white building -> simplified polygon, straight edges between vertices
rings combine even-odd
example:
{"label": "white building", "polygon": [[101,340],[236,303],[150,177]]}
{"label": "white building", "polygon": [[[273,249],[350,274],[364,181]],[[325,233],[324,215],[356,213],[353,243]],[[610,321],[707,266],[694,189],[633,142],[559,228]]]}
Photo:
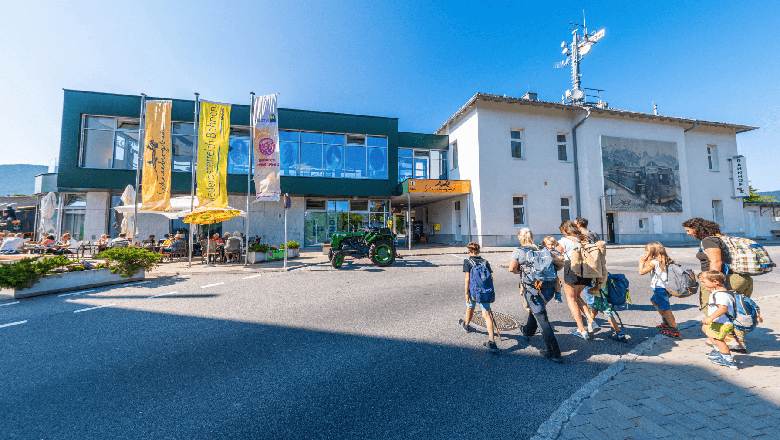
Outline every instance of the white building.
{"label": "white building", "polygon": [[[693,216],[716,220],[726,234],[743,235],[748,233],[742,199],[736,198],[730,162],[738,153],[736,135],[757,128],[748,126],[609,109],[605,104],[581,106],[539,101],[531,94],[516,98],[477,93],[435,133],[449,136],[449,178],[471,181],[471,194],[415,209],[415,217],[440,226],[438,236],[455,241],[475,240],[484,246],[516,245],[517,230],[529,226],[537,237],[560,234],[558,227],[563,219],[581,217],[589,218],[589,227],[610,241],[622,244],[642,244],[657,240],[667,243],[689,240],[680,224]],[[660,188],[673,176],[677,185],[666,185],[666,194]]]}

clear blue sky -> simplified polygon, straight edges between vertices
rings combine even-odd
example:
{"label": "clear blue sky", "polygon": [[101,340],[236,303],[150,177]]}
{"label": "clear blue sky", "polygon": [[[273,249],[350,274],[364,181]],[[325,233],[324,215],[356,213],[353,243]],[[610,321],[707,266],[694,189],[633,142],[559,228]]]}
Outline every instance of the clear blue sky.
{"label": "clear blue sky", "polygon": [[518,97],[530,89],[543,100],[558,101],[571,82],[569,69],[553,69],[553,63],[562,60],[560,41],[569,40],[568,21],[581,21],[584,8],[589,29],[606,28],[606,35],[583,61],[583,86],[605,89],[604,99],[614,108],[652,113],[652,102],[658,104],[660,114],[758,126],[759,130],[737,136],[739,151],[747,157],[749,179],[761,190],[780,190],[780,98],[780,40],[777,36],[780,9],[774,1],[732,2],[631,1],[567,2],[528,1],[414,2],[305,1],[173,2],[140,0],[136,2],[14,2],[4,7],[3,37],[0,41],[0,96],[6,107],[1,119],[0,163],[47,164],[59,151],[63,88],[190,99],[198,91],[204,99],[247,104],[250,90],[258,94],[279,93],[280,107],[397,117],[401,131],[432,133],[478,91]]}

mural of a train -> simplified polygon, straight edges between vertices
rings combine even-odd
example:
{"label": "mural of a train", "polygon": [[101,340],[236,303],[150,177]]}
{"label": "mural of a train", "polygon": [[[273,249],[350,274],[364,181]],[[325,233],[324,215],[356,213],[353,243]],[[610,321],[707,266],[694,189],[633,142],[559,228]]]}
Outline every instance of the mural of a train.
{"label": "mural of a train", "polygon": [[676,188],[674,172],[671,168],[665,167],[651,167],[644,166],[640,167],[619,167],[611,168],[608,173],[607,178],[636,195],[645,197],[650,203],[659,204],[665,204],[677,200]]}

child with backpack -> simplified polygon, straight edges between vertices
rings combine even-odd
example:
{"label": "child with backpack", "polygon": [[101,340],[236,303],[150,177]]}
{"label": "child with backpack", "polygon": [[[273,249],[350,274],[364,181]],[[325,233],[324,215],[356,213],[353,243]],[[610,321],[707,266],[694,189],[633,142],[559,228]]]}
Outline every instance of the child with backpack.
{"label": "child with backpack", "polygon": [[725,341],[726,337],[734,331],[735,302],[733,294],[736,292],[727,290],[725,286],[726,278],[722,271],[710,270],[698,274],[702,284],[711,294],[708,300],[707,316],[702,319],[702,330],[716,349],[706,355],[713,364],[724,366],[733,369],[737,368],[728,346]]}
{"label": "child with backpack", "polygon": [[483,344],[489,350],[494,353],[498,353],[499,350],[494,340],[494,325],[490,311],[490,304],[495,300],[495,294],[493,283],[492,270],[489,263],[479,256],[480,250],[479,244],[475,242],[471,242],[466,246],[469,254],[469,259],[464,261],[463,270],[465,274],[465,296],[467,303],[467,307],[465,319],[459,320],[459,325],[467,332],[471,332],[470,323],[476,305],[478,302],[482,310],[482,314],[488,329],[489,340]]}
{"label": "child with backpack", "polygon": [[592,288],[587,290],[585,301],[589,308],[594,319],[599,313],[603,313],[614,332],[607,337],[617,342],[627,343],[628,339],[622,329],[615,317],[616,312],[614,310],[608,299],[608,289],[609,277],[608,282],[602,285],[601,289]]}
{"label": "child with backpack", "polygon": [[658,242],[650,242],[645,247],[646,253],[640,257],[639,266],[639,274],[643,275],[651,273],[651,289],[653,289],[653,294],[651,298],[651,302],[662,317],[662,323],[656,327],[663,335],[673,338],[680,338],[681,334],[677,327],[676,320],[671,310],[671,306],[669,300],[670,294],[667,290],[667,282],[669,279],[668,268],[673,262],[667,253],[664,246]]}
{"label": "child with backpack", "polygon": [[[554,237],[550,236],[546,236],[542,241],[543,246],[550,250],[552,254],[562,260],[563,256],[557,249],[558,242]],[[562,303],[562,282],[559,277],[556,281],[554,291],[554,298],[557,303]]]}
{"label": "child with backpack", "polygon": [[562,363],[561,353],[546,311],[546,303],[554,297],[554,286],[558,284],[557,271],[564,266],[563,260],[554,256],[546,247],[539,248],[534,242],[533,234],[529,228],[522,228],[518,233],[518,238],[521,246],[513,252],[509,268],[512,273],[521,274],[520,286],[529,312],[526,325],[521,326],[522,336],[527,340],[536,333],[537,329],[541,331],[546,347],[544,357],[556,363]]}

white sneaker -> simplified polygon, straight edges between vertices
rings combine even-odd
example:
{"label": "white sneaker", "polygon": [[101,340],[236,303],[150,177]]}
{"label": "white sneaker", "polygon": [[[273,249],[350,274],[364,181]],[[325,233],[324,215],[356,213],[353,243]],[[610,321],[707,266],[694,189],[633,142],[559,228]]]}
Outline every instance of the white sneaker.
{"label": "white sneaker", "polygon": [[596,333],[600,331],[601,329],[599,325],[595,321],[589,324],[588,323],[587,329],[588,333]]}

